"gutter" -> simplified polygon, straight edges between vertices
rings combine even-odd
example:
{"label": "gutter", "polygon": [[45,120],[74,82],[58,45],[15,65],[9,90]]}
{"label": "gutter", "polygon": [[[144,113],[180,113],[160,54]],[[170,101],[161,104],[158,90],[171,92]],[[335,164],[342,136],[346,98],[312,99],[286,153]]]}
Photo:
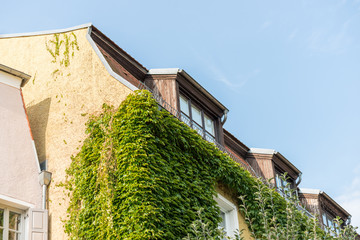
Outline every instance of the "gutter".
{"label": "gutter", "polygon": [[296,187],[298,187],[302,180],[302,172],[300,172],[298,176],[298,178],[297,178],[295,183]]}
{"label": "gutter", "polygon": [[221,124],[224,125],[227,119],[227,115],[229,111],[230,110],[226,109],[224,111],[223,119],[221,120]]}

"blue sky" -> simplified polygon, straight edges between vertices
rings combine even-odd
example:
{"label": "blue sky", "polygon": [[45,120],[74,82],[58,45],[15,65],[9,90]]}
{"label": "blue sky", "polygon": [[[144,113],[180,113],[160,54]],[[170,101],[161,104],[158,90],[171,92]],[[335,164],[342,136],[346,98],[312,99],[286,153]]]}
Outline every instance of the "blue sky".
{"label": "blue sky", "polygon": [[226,106],[230,109],[229,118],[224,127],[250,147],[269,148],[279,151],[304,173],[300,187],[322,189],[352,213],[354,225],[360,226],[360,163],[359,159],[360,141],[360,0],[336,0],[222,1],[156,1],[70,1],[66,0],[52,4],[48,1],[3,1],[2,6],[0,33],[13,33],[64,28],[91,22],[126,51],[148,68],[183,68]]}

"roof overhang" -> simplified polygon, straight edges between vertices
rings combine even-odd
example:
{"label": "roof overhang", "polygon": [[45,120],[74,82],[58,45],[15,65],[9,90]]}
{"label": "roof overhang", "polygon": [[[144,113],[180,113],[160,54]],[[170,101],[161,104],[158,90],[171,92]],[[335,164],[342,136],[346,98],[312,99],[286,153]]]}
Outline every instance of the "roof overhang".
{"label": "roof overhang", "polygon": [[218,108],[222,109],[222,111],[227,113],[229,110],[219,101],[211,94],[204,88],[193,78],[188,74],[185,70],[177,68],[167,68],[163,69],[150,69],[148,72],[149,75],[176,75],[178,74],[185,78],[188,81],[198,90],[214,103]]}
{"label": "roof overhang", "polygon": [[[2,64],[0,64],[0,71],[4,72],[16,77],[17,78],[12,78],[14,79],[18,78],[19,80],[20,81],[15,80],[15,81],[8,79],[7,80],[5,83],[11,86],[18,88],[23,87],[26,82],[31,78],[31,76],[15,69],[9,67]],[[2,80],[0,77],[0,82],[2,82]],[[4,80],[5,82],[5,79]]]}
{"label": "roof overhang", "polygon": [[310,194],[317,195],[324,198],[325,199],[338,209],[347,216],[350,217],[351,217],[351,214],[349,213],[334,200],[326,193],[325,192],[318,189],[312,189],[304,188],[300,188],[300,193],[305,194]]}
{"label": "roof overhang", "polygon": [[[279,152],[273,149],[252,148],[251,149],[250,147],[249,153],[254,154],[260,154],[271,155],[275,156],[275,158],[273,157],[272,159],[276,165],[284,165],[290,169],[298,176],[302,174],[302,172],[296,167],[286,158]],[[286,170],[285,168],[284,170]]]}

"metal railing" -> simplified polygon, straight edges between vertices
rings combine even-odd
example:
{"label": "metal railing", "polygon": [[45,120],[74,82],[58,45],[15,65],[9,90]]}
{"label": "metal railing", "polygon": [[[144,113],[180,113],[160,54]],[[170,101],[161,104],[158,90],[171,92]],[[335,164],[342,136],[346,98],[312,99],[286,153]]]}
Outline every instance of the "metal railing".
{"label": "metal railing", "polygon": [[[178,119],[183,122],[190,127],[192,126],[191,120],[187,118],[182,117],[182,116],[181,112],[176,109],[163,99],[158,93],[154,91],[143,83],[139,81],[139,84],[138,89],[142,90],[146,90],[152,93],[153,97],[162,108],[166,110]],[[216,140],[207,138],[205,132],[202,130],[197,128],[193,128],[201,136],[207,141],[214,144],[218,149],[225,153],[236,162],[238,163],[252,175],[257,178],[261,179],[260,177],[254,170],[251,166],[246,164],[238,157],[225,148],[222,144],[218,143]]]}

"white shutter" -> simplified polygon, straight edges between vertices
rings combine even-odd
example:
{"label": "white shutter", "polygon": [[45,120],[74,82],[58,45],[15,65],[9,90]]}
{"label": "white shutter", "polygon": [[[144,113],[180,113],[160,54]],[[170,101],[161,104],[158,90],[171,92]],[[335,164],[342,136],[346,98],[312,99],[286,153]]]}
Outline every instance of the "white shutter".
{"label": "white shutter", "polygon": [[40,209],[29,209],[29,231],[30,237],[29,235],[29,240],[47,240],[48,238],[48,210]]}

